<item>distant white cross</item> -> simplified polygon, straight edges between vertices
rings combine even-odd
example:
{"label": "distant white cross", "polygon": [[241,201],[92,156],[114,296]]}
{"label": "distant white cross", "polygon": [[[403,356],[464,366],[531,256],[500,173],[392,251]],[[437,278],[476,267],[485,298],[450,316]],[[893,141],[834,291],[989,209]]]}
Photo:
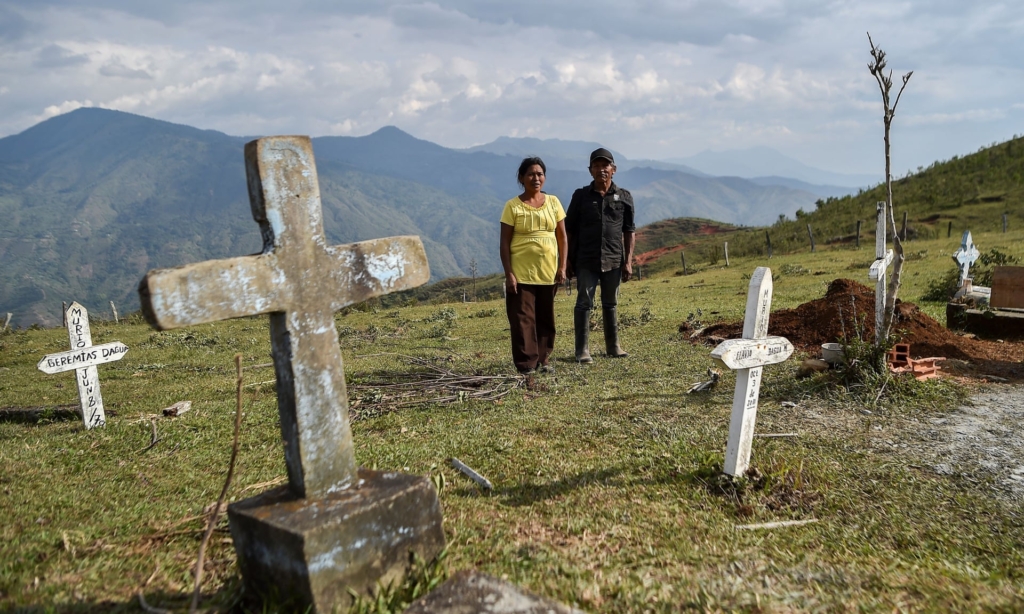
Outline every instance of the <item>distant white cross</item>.
{"label": "distant white cross", "polygon": [[876,259],[871,265],[868,276],[870,280],[876,280],[875,305],[875,315],[876,345],[881,345],[884,333],[884,315],[886,299],[886,284],[887,270],[894,258],[893,251],[886,248],[887,240],[886,232],[887,204],[884,200],[876,203],[877,222],[876,227]]}
{"label": "distant white cross", "polygon": [[979,258],[980,254],[973,241],[970,230],[966,230],[963,234],[961,246],[953,255],[953,259],[958,265],[960,270],[959,287],[963,287],[966,280],[968,278],[970,266]]}
{"label": "distant white cross", "polygon": [[736,370],[736,381],[724,469],[725,473],[734,476],[741,476],[748,467],[755,425],[763,366],[784,362],[793,352],[793,346],[786,338],[767,335],[773,288],[772,274],[770,268],[758,266],[750,280],[744,321],[743,338],[723,341],[712,352],[711,357],[730,369]]}
{"label": "distant white cross", "polygon": [[429,267],[421,240],[414,236],[395,237],[342,245],[329,245],[324,236],[320,195],[312,147],[309,137],[285,136],[258,139],[245,145],[245,157],[252,215],[260,227],[265,249],[259,254],[202,262],[175,268],[150,271],[139,286],[143,315],[157,328],[163,330],[261,314],[269,314],[272,355],[276,371],[278,406],[290,489],[300,497],[315,499],[345,489],[358,481],[342,361],[334,315],[342,307],[377,296],[421,285],[429,280]]}
{"label": "distant white cross", "polygon": [[93,346],[87,310],[74,301],[65,313],[67,326],[72,350],[48,355],[39,361],[37,368],[45,373],[52,374],[75,370],[81,406],[81,413],[86,429],[105,425],[105,414],[99,384],[97,365],[120,360],[128,350],[127,346],[120,342],[115,342]]}

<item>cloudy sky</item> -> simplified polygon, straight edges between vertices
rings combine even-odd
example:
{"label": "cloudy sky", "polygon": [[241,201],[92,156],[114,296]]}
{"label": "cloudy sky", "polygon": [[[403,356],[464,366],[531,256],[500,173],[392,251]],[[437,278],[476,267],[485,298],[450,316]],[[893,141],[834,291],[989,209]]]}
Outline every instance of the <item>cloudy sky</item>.
{"label": "cloudy sky", "polygon": [[866,31],[888,53],[895,75],[915,71],[894,120],[894,169],[903,171],[1024,133],[1024,1],[944,0],[683,0],[610,1],[372,0],[288,2],[257,0],[0,0],[0,136],[16,133],[44,119],[84,105],[105,107],[239,135],[298,133],[315,135],[365,135],[387,124],[449,147],[467,147],[505,135],[599,141],[634,158],[673,158],[704,151],[767,145],[814,166],[838,172],[882,174],[880,94],[866,67],[869,58]]}

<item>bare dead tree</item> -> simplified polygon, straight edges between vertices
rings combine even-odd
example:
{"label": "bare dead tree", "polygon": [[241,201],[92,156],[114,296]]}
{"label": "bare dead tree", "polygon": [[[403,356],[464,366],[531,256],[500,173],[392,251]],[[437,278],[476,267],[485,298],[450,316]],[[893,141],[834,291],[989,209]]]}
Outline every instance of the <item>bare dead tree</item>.
{"label": "bare dead tree", "polygon": [[891,126],[897,107],[905,88],[913,73],[911,71],[902,76],[902,84],[896,96],[895,101],[891,101],[891,92],[893,85],[891,68],[886,74],[887,61],[885,52],[874,44],[869,32],[868,35],[872,60],[868,65],[869,70],[880,88],[883,106],[886,199],[888,210],[888,217],[892,230],[894,259],[892,275],[890,279],[886,299],[884,315],[885,329],[880,338],[887,338],[893,324],[895,309],[895,303],[901,283],[901,277],[905,256],[902,241],[897,230],[893,209],[891,162],[891,143],[890,138]]}

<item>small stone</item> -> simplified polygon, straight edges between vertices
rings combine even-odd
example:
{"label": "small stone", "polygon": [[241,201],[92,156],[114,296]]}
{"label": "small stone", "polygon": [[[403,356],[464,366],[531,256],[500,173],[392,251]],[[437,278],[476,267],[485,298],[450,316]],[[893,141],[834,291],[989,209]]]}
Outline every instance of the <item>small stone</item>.
{"label": "small stone", "polygon": [[941,475],[952,475],[953,471],[951,466],[946,463],[939,463],[934,466],[934,470],[936,474]]}
{"label": "small stone", "polygon": [[827,371],[831,366],[823,360],[810,358],[803,361],[800,364],[797,371],[796,377],[801,378],[805,378],[817,373]]}
{"label": "small stone", "polygon": [[860,409],[861,413],[865,415],[871,415],[874,413],[869,410],[865,409]]}

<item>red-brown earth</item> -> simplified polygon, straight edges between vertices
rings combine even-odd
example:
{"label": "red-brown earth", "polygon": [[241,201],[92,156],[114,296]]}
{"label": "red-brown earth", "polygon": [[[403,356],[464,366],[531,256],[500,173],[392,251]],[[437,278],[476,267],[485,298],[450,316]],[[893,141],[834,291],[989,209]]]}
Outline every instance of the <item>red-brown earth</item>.
{"label": "red-brown earth", "polygon": [[[960,361],[945,363],[944,369],[962,375],[980,378],[989,375],[1007,379],[1024,380],[1024,343],[1001,342],[997,340],[983,340],[960,334],[947,328],[911,303],[897,301],[897,315],[893,330],[898,342],[911,344],[911,357],[944,357]],[[838,279],[831,282],[824,298],[809,301],[793,309],[783,309],[770,313],[769,334],[786,337],[797,348],[814,357],[820,356],[820,344],[858,337],[864,340],[874,340],[874,290],[850,279]],[[710,325],[692,338],[697,342],[714,344],[723,339],[737,338],[742,335],[743,322],[729,322]],[[686,322],[680,328],[680,332],[686,332],[689,326]]]}

